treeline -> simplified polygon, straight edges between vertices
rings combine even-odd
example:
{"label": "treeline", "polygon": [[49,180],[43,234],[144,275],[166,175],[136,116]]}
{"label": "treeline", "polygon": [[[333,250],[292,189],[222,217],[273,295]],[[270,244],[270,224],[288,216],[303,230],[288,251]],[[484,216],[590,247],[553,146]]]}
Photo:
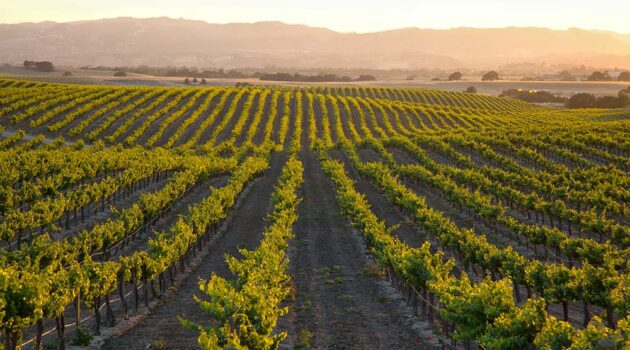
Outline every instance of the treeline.
{"label": "treeline", "polygon": [[533,103],[567,103],[569,99],[546,91],[527,90],[519,89],[508,89],[510,90],[505,90],[501,93],[500,97],[509,97],[514,98],[528,102]]}
{"label": "treeline", "polygon": [[[180,77],[203,78],[251,78],[255,74],[250,74],[235,70],[226,70],[222,68],[214,70],[209,69],[199,70],[194,68],[180,67],[152,67],[148,66],[128,67],[117,67],[96,66],[92,67],[81,67],[81,69],[88,70],[110,70],[157,76],[166,77]],[[258,73],[260,76],[262,73]]]}
{"label": "treeline", "polygon": [[156,76],[173,77],[181,77],[203,79],[215,78],[216,79],[248,79],[246,78],[259,79],[265,81],[281,81],[304,82],[341,82],[364,81],[373,81],[377,79],[373,74],[360,74],[355,78],[346,75],[335,73],[327,73],[309,74],[278,72],[263,72],[257,71],[251,72],[236,70],[227,70],[222,68],[214,70],[208,69],[201,70],[193,68],[181,67],[151,67],[147,66],[131,67],[113,67],[98,66],[94,67],[82,67],[82,69],[99,70],[111,70],[129,72]]}
{"label": "treeline", "polygon": [[580,93],[572,96],[567,103],[567,107],[572,109],[583,108],[622,108],[630,106],[630,87],[629,89],[620,91],[617,96],[606,96],[596,97],[595,95],[588,93]]}
{"label": "treeline", "polygon": [[272,73],[268,74],[264,74],[259,77],[260,80],[267,81],[280,81],[303,82],[341,82],[364,81],[373,81],[377,79],[372,75],[361,75],[354,79],[348,76],[339,76],[335,74],[304,75],[297,73],[292,74],[290,73]]}
{"label": "treeline", "polygon": [[35,61],[25,60],[22,65],[26,68],[32,69],[44,72],[50,72],[54,71],[54,66],[52,62],[48,61]]}
{"label": "treeline", "polygon": [[[496,71],[489,71],[484,73],[481,77],[482,82],[483,81],[493,81],[502,80],[499,73]],[[449,75],[447,80],[450,81],[459,81],[463,80],[463,75],[461,72],[457,71],[450,74]],[[433,81],[442,81],[442,79],[438,77],[435,77],[430,80]],[[415,80],[415,78],[413,77],[409,77],[405,80]]]}
{"label": "treeline", "polygon": [[598,97],[589,93],[582,93],[576,94],[568,98],[546,91],[542,91],[518,89],[513,89],[505,90],[498,96],[505,97],[509,97],[531,103],[562,103],[568,108],[576,109],[577,108],[622,108],[630,106],[630,87],[627,89],[621,90],[617,96],[602,96]]}
{"label": "treeline", "polygon": [[[204,78],[249,78],[253,76],[236,70],[227,70],[223,69],[211,70],[200,70],[185,68],[183,68],[171,68],[160,74],[159,72],[155,72],[151,75],[162,75],[170,77],[181,77]],[[150,73],[143,73],[146,74],[152,74]]]}
{"label": "treeline", "polygon": [[[299,73],[303,75],[335,74],[341,76],[357,77],[361,75],[371,75],[380,79],[404,79],[408,77],[428,77],[444,75],[448,76],[452,71],[439,70],[417,69],[412,70],[406,69],[383,69],[361,68],[340,68],[330,67],[308,68],[301,68],[273,65],[261,67],[242,67],[236,68],[169,66],[150,66],[146,65],[132,66],[119,66],[119,67],[100,65],[93,66],[82,66],[81,69],[88,70],[122,70],[128,72],[158,76],[169,76],[207,78],[260,78],[262,74],[283,73]],[[462,73],[468,75],[470,71],[462,71]]]}
{"label": "treeline", "polygon": [[[595,70],[587,79],[587,81],[614,81],[615,79],[614,80],[607,71],[602,72],[596,71]],[[616,80],[619,81],[630,81],[630,71],[624,71],[619,74]]]}
{"label": "treeline", "polygon": [[615,96],[602,96],[598,97],[590,93],[579,93],[568,98],[546,91],[542,91],[518,89],[513,89],[505,90],[499,95],[502,97],[508,97],[517,99],[532,103],[562,103],[568,108],[574,109],[585,108],[624,108],[630,106],[630,88],[622,90]]}

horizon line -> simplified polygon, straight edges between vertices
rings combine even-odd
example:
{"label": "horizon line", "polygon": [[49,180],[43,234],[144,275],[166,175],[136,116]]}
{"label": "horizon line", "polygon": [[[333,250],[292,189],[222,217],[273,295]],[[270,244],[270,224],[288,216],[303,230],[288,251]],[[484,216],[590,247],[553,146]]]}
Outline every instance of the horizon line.
{"label": "horizon line", "polygon": [[444,28],[434,28],[413,26],[399,27],[381,30],[371,31],[342,31],[323,26],[319,26],[302,23],[291,23],[280,20],[264,20],[249,22],[212,22],[202,19],[162,16],[143,17],[125,16],[119,16],[115,17],[106,17],[87,19],[64,21],[45,20],[39,21],[9,22],[1,22],[0,25],[20,25],[49,23],[60,24],[66,24],[107,20],[126,19],[146,20],[155,19],[163,19],[202,22],[212,25],[232,25],[247,24],[252,25],[266,23],[276,23],[294,26],[303,26],[315,29],[323,29],[342,34],[369,34],[403,30],[409,29],[422,30],[445,31],[465,29],[486,30],[515,29],[540,29],[554,31],[566,31],[577,30],[589,32],[611,33],[630,36],[630,32],[628,33],[618,32],[613,30],[601,29],[591,29],[576,27],[569,27],[560,29],[541,26],[513,26],[491,27],[478,27],[464,26]]}

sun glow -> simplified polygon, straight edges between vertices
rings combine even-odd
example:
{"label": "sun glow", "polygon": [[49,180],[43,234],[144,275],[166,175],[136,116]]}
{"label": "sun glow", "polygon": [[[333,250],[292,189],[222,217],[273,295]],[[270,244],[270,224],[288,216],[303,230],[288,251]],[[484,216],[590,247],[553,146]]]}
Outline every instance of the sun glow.
{"label": "sun glow", "polygon": [[342,2],[334,0],[305,1],[277,0],[264,1],[244,0],[182,0],[178,1],[160,0],[94,0],[90,1],[62,0],[55,1],[43,0],[22,1],[16,0],[5,0],[0,3],[0,23],[36,22],[48,20],[62,22],[123,16],[142,17],[154,17],[163,16],[202,20],[215,23],[267,21],[271,20],[325,27],[344,32],[368,32],[407,27],[433,28],[472,27],[502,27],[511,26],[528,27],[532,26],[559,29],[577,27],[588,29],[610,30],[630,35],[630,23],[626,15],[630,12],[630,2],[611,0],[592,1],[588,0],[561,0],[551,1],[535,0],[523,1],[501,0],[485,0],[477,1],[455,0],[347,0]]}

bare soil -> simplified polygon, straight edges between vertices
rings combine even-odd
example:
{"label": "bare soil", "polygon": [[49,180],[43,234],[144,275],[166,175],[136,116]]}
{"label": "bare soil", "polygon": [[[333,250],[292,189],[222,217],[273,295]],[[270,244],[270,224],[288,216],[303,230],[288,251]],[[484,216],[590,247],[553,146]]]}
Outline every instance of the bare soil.
{"label": "bare soil", "polygon": [[283,319],[280,325],[281,330],[288,330],[290,334],[286,347],[309,347],[323,349],[423,349],[421,336],[412,329],[413,318],[390,291],[388,295],[376,267],[370,260],[365,246],[359,234],[353,231],[340,213],[333,186],[321,169],[315,154],[306,150],[301,153],[305,166],[302,204],[299,210],[299,218],[295,228],[296,237],[290,246],[290,272],[294,279],[295,298],[290,302],[290,314]]}
{"label": "bare soil", "polygon": [[228,278],[232,277],[225,261],[225,254],[238,256],[238,248],[255,249],[261,239],[265,224],[264,218],[271,209],[270,199],[274,184],[279,176],[285,157],[276,153],[272,158],[271,167],[265,176],[253,183],[246,198],[241,198],[242,205],[230,220],[227,229],[214,245],[206,248],[209,252],[181,284],[172,295],[167,296],[139,323],[132,328],[106,342],[102,349],[144,349],[154,341],[161,340],[165,341],[167,349],[198,349],[196,333],[181,326],[177,317],[182,317],[188,320],[202,324],[208,324],[211,318],[202,311],[193,299],[193,294],[203,298],[198,285],[201,279],[207,280],[213,272],[220,276]]}

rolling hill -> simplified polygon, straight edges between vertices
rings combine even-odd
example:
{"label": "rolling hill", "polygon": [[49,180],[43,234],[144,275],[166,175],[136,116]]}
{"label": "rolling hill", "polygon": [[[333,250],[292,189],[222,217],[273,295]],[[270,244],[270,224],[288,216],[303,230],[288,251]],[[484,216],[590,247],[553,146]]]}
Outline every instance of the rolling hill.
{"label": "rolling hill", "polygon": [[0,62],[18,63],[25,59],[49,60],[62,65],[177,65],[232,68],[273,66],[303,68],[335,67],[340,68],[416,69],[421,68],[462,68],[485,69],[518,62],[577,64],[630,68],[630,36],[617,33],[576,29],[554,30],[539,28],[511,28],[489,29],[460,28],[444,30],[409,28],[373,33],[340,33],[328,29],[272,22],[225,24],[213,24],[201,21],[163,18],[119,18],[62,23],[49,22],[0,25]]}

